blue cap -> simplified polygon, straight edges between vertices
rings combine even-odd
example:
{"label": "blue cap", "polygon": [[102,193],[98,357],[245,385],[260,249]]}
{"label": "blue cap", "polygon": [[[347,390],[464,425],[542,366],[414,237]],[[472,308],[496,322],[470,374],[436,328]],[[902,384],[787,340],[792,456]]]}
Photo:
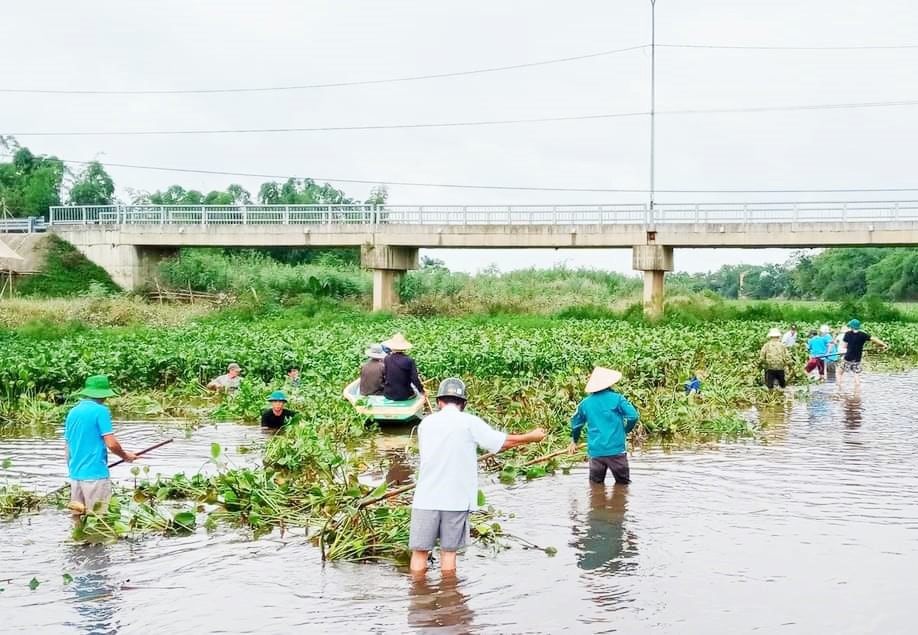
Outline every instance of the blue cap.
{"label": "blue cap", "polygon": [[271,402],[272,401],[280,401],[287,402],[288,400],[284,392],[279,390],[272,392],[270,396],[268,397],[267,401]]}
{"label": "blue cap", "polygon": [[861,321],[857,319],[853,319],[848,322],[847,326],[852,329],[858,330],[861,326]]}

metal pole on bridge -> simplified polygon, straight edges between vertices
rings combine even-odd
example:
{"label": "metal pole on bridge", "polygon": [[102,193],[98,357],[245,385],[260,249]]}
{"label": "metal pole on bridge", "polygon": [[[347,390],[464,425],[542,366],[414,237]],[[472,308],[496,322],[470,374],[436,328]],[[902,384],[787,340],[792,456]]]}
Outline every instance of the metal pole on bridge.
{"label": "metal pole on bridge", "polygon": [[653,223],[654,219],[655,171],[655,4],[656,0],[651,0],[651,93],[650,116],[650,194],[649,198],[650,222]]}

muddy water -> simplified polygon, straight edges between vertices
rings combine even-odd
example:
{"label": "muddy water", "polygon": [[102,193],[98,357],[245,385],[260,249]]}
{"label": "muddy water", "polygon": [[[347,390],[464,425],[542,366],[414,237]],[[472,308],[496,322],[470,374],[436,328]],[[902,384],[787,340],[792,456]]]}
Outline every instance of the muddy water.
{"label": "muddy water", "polygon": [[[507,488],[483,478],[489,502],[517,516],[504,522],[505,529],[536,544],[558,548],[556,557],[517,547],[497,555],[474,547],[460,562],[459,578],[446,582],[433,573],[426,584],[412,583],[404,573],[390,566],[335,564],[322,567],[317,551],[296,534],[247,542],[232,531],[179,538],[152,538],[96,548],[71,545],[61,515],[47,512],[2,525],[0,578],[14,578],[0,597],[0,621],[4,633],[186,633],[397,632],[442,628],[442,632],[533,633],[745,633],[900,633],[913,632],[914,572],[918,566],[918,424],[910,401],[918,391],[918,373],[866,377],[861,396],[836,396],[830,386],[759,415],[769,424],[761,440],[664,451],[650,450],[632,456],[633,485],[623,488],[590,489],[584,469]],[[231,449],[260,434],[251,428],[229,426],[215,431],[206,429],[173,444],[161,468],[194,470],[205,459],[212,439]],[[2,441],[0,458],[14,449],[18,463],[28,462],[21,442]],[[37,456],[54,457],[49,441],[33,440],[24,447]],[[123,437],[156,442],[156,430],[126,428]],[[25,585],[33,575],[44,583],[33,592]],[[384,444],[391,451],[403,442],[393,437]],[[64,571],[75,577],[69,586],[60,583]]]}

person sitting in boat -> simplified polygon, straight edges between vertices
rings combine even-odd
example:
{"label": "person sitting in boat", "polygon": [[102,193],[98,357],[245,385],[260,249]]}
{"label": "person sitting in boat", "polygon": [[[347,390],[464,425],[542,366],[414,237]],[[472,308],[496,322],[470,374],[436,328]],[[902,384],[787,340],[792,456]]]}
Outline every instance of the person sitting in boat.
{"label": "person sitting in boat", "polygon": [[241,374],[242,370],[238,363],[230,363],[227,368],[227,373],[217,377],[207,384],[207,388],[213,390],[231,392],[236,390],[240,387],[241,381]]}
{"label": "person sitting in boat", "polygon": [[416,393],[424,395],[424,389],[419,377],[417,367],[414,360],[405,353],[413,347],[401,333],[397,333],[390,339],[382,344],[393,351],[384,359],[384,396],[388,399],[395,401],[405,401],[413,398]]}
{"label": "person sitting in boat", "polygon": [[270,408],[262,412],[261,419],[261,426],[274,429],[280,429],[290,422],[296,413],[286,408],[287,398],[283,391],[278,390],[271,393],[267,400],[270,404]]}
{"label": "person sitting in boat", "polygon": [[360,395],[364,396],[383,395],[384,389],[385,366],[383,360],[387,357],[381,344],[373,344],[366,350],[365,355],[368,359],[361,368],[359,389]]}

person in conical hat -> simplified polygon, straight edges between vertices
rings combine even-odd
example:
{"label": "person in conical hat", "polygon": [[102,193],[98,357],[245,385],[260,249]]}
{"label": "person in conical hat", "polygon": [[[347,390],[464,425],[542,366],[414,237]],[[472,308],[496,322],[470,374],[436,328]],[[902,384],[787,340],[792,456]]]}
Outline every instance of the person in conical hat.
{"label": "person in conical hat", "polygon": [[626,435],[633,430],[640,417],[635,407],[620,393],[612,390],[612,386],[621,380],[622,375],[619,371],[602,367],[595,367],[584,390],[589,394],[580,403],[571,420],[572,441],[569,452],[575,453],[584,426],[587,431],[587,454],[589,458],[589,481],[594,484],[604,484],[607,471],[611,471],[616,484],[625,485],[630,483],[630,470],[627,456]]}
{"label": "person in conical hat", "polygon": [[412,344],[406,339],[402,333],[396,333],[393,337],[381,344],[392,351],[384,360],[384,386],[383,393],[386,398],[395,401],[403,401],[411,399],[417,394],[424,396],[425,391],[419,376],[415,361],[405,353],[412,348]]}

